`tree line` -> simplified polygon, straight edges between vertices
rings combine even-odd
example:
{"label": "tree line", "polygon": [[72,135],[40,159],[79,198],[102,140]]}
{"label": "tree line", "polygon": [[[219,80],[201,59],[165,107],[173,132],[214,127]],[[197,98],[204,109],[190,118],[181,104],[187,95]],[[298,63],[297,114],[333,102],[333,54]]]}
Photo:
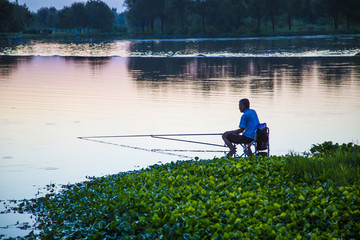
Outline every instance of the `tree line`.
{"label": "tree line", "polygon": [[334,31],[338,30],[340,26],[344,29],[350,30],[353,27],[359,27],[360,19],[360,0],[243,0],[125,0],[127,22],[129,28],[134,31],[139,31],[143,33],[192,34],[212,34],[233,33],[238,34],[247,33],[276,32],[277,29],[282,29],[288,31],[295,31],[301,28],[308,27],[310,31],[313,26],[331,26]]}
{"label": "tree line", "polygon": [[58,10],[53,7],[39,9],[36,13],[30,12],[26,5],[21,5],[5,0],[0,0],[0,32],[33,32],[46,31],[51,32],[55,30],[64,31],[89,32],[126,32],[144,34],[188,35],[221,36],[237,36],[247,34],[254,34],[284,32],[320,32],[325,29],[353,31],[360,31],[360,0],[124,0],[126,11],[118,14],[115,9],[111,9],[107,4],[100,0],[89,0],[85,3],[81,2],[76,2],[71,5]]}
{"label": "tree line", "polygon": [[52,29],[58,29],[64,31],[90,32],[94,31],[105,32],[109,32],[120,29],[115,27],[125,24],[124,19],[124,14],[117,14],[116,9],[111,9],[105,2],[98,0],[89,0],[85,3],[81,2],[74,2],[71,6],[67,6],[60,10],[53,7],[48,8],[44,7],[38,10],[36,13],[30,12],[26,5],[21,5],[9,2],[9,0],[0,0],[0,32],[33,32],[35,33],[40,30],[45,31],[52,31]]}

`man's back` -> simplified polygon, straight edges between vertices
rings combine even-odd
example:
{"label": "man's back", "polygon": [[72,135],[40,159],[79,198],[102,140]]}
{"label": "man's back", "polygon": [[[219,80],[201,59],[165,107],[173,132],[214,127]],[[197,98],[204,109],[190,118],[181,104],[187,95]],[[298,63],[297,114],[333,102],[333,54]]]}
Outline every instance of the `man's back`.
{"label": "man's back", "polygon": [[245,129],[243,133],[244,136],[254,139],[255,135],[256,126],[260,123],[257,115],[256,111],[252,109],[247,109],[243,112],[245,113],[242,115],[239,127]]}

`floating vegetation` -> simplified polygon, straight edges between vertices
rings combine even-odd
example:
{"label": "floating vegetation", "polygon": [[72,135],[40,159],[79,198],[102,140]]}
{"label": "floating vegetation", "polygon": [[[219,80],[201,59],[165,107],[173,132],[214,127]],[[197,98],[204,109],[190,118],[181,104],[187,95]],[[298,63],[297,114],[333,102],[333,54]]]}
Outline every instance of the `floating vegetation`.
{"label": "floating vegetation", "polygon": [[[36,228],[40,230],[39,237],[31,233],[27,238],[56,239],[62,238],[83,239],[360,239],[360,195],[359,146],[354,145],[338,146],[325,154],[322,148],[326,147],[326,143],[312,147],[314,152],[308,156],[261,157],[241,158],[217,158],[205,160],[179,161],[161,165],[154,165],[146,169],[97,178],[92,178],[88,181],[67,186],[59,193],[52,192],[41,198],[24,201],[18,204],[16,211],[33,213],[37,219]],[[340,177],[342,173],[349,174],[346,170],[341,170],[335,179],[330,179],[328,169],[342,169],[352,168],[357,170],[350,172],[355,176],[346,180]],[[352,156],[356,157],[351,164],[347,163]],[[308,169],[307,164],[317,166]],[[326,163],[332,158],[336,159],[331,163]],[[323,166],[318,162],[326,162]]]}

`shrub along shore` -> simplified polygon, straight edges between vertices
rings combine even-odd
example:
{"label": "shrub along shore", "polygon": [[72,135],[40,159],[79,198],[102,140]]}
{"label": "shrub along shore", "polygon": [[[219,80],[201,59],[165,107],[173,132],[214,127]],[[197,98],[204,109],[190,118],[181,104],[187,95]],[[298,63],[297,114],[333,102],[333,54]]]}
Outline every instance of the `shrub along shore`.
{"label": "shrub along shore", "polygon": [[22,201],[14,210],[18,212],[29,212],[35,215],[37,220],[36,228],[40,230],[37,236],[32,231],[26,238],[56,239],[61,238],[78,239],[82,238],[89,239],[360,239],[360,146],[351,143],[342,145],[326,142],[319,145],[314,145],[308,154],[264,157],[238,158],[229,158],[225,157],[206,160],[179,161],[161,165],[154,165],[146,169],[95,178],[85,182],[63,186],[63,190],[58,193],[50,192],[45,197]]}

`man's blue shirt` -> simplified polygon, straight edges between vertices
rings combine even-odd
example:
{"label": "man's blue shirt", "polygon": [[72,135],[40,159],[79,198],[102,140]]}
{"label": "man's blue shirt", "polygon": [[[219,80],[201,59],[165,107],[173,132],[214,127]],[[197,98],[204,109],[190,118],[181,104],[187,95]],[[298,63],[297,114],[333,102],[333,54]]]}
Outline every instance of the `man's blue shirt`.
{"label": "man's blue shirt", "polygon": [[239,127],[245,129],[243,133],[244,136],[254,139],[255,135],[256,126],[260,123],[257,115],[256,111],[252,109],[246,109],[243,114],[240,121]]}

